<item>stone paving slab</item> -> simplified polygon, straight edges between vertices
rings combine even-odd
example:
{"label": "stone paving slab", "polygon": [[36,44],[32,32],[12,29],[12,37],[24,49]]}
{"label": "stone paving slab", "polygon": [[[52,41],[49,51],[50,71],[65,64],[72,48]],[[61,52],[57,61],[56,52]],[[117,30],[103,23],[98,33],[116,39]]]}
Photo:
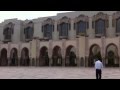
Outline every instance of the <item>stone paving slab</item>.
{"label": "stone paving slab", "polygon": [[[0,79],[95,79],[95,69],[93,68],[88,68],[72,67],[0,67]],[[102,74],[103,72],[102,78],[105,79],[120,79],[120,68],[104,68]]]}

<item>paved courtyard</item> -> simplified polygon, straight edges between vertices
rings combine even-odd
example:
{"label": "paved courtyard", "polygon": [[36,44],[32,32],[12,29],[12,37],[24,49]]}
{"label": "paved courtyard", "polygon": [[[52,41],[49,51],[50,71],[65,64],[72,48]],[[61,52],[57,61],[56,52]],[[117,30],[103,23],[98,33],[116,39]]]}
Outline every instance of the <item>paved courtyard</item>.
{"label": "paved courtyard", "polygon": [[[88,68],[72,67],[65,67],[67,68],[59,67],[0,67],[0,79],[95,79],[95,72],[94,68]],[[106,79],[120,79],[120,68],[105,68],[103,71],[103,77],[101,78]]]}

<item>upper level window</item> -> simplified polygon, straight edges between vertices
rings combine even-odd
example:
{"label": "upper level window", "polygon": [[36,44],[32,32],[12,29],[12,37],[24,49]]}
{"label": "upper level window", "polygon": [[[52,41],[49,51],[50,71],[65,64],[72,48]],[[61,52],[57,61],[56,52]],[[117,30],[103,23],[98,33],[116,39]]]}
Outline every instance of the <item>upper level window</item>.
{"label": "upper level window", "polygon": [[14,24],[11,22],[6,25],[5,26],[3,32],[4,37],[4,41],[9,42],[7,41],[11,41],[11,38],[14,31]]}
{"label": "upper level window", "polygon": [[109,18],[108,15],[101,12],[98,13],[98,14],[93,17],[93,21],[92,26],[94,30],[95,28],[95,36],[97,37],[106,36],[106,30],[108,27],[108,22]]}
{"label": "upper level window", "polygon": [[44,39],[52,39],[52,33],[54,30],[54,20],[53,20],[50,18],[49,18],[43,22],[42,28]]}
{"label": "upper level window", "polygon": [[120,33],[120,19],[119,17],[116,21],[116,33]]}
{"label": "upper level window", "polygon": [[113,14],[112,19],[112,25],[116,30],[116,36],[119,36],[120,34],[120,11],[117,11],[117,12]]}
{"label": "upper level window", "polygon": [[24,29],[25,39],[28,40],[32,40],[34,32],[34,26],[33,22],[29,22]]}
{"label": "upper level window", "polygon": [[72,29],[69,27],[71,27],[70,24],[70,19],[67,17],[63,17],[63,18],[59,20],[58,24],[59,36],[61,38],[68,38],[68,30]]}
{"label": "upper level window", "polygon": [[76,35],[86,35],[86,31],[88,28],[88,22],[89,20],[87,16],[83,15],[79,15],[79,16],[75,18],[74,28],[76,31]]}
{"label": "upper level window", "polygon": [[105,20],[100,19],[96,21],[95,24],[95,34],[99,34],[104,35],[105,33]]}
{"label": "upper level window", "polygon": [[81,34],[85,34],[86,32],[87,27],[86,26],[86,22],[82,21],[79,21],[77,24],[77,34],[78,36],[81,32]]}

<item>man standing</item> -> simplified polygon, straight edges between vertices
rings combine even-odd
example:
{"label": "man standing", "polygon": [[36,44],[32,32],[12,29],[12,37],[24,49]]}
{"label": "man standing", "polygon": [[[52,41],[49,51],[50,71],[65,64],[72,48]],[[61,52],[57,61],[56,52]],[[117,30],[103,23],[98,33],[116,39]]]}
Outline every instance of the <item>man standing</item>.
{"label": "man standing", "polygon": [[96,75],[96,79],[101,79],[101,77],[103,65],[101,61],[97,59],[97,61],[95,63]]}

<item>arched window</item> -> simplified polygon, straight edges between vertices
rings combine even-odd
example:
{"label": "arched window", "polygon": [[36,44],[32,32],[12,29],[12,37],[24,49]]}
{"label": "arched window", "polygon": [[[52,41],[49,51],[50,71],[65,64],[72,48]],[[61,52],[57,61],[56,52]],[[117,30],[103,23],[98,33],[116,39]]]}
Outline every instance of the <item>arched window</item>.
{"label": "arched window", "polygon": [[3,29],[4,41],[11,41],[11,39],[14,29],[14,24],[10,22],[11,23],[9,23],[6,25],[5,26],[4,31]]}
{"label": "arched window", "polygon": [[59,20],[57,28],[59,32],[59,36],[61,40],[62,39],[64,38],[64,39],[68,38],[68,30],[70,30],[71,29],[70,18],[69,18],[65,16],[64,18],[63,16],[63,18]]}
{"label": "arched window", "polygon": [[105,35],[105,20],[101,19],[98,19],[95,23],[95,34]]}
{"label": "arched window", "polygon": [[68,37],[68,23],[64,23],[64,22],[60,24],[60,28],[59,33],[60,37]]}
{"label": "arched window", "polygon": [[120,33],[120,19],[119,17],[116,21],[116,33]]}
{"label": "arched window", "polygon": [[51,18],[49,18],[45,20],[42,24],[42,30],[44,39],[52,39],[52,33],[54,30],[54,20]]}
{"label": "arched window", "polygon": [[79,35],[79,33],[84,33],[85,34],[86,33],[87,25],[85,24],[88,24],[84,21],[81,21],[77,22],[77,35]]}
{"label": "arched window", "polygon": [[75,18],[74,23],[74,30],[76,30],[76,35],[79,36],[77,35],[85,36],[86,35],[86,31],[89,27],[89,22],[88,24],[89,20],[89,17],[82,14],[80,15],[79,16]]}
{"label": "arched window", "polygon": [[29,22],[24,30],[25,38],[27,40],[31,40],[33,37],[34,31],[33,22]]}
{"label": "arched window", "polygon": [[45,26],[44,24],[42,29],[44,30],[42,30],[44,34],[44,38],[47,39],[52,39],[52,31],[54,31],[54,25],[50,24],[45,24]]}

